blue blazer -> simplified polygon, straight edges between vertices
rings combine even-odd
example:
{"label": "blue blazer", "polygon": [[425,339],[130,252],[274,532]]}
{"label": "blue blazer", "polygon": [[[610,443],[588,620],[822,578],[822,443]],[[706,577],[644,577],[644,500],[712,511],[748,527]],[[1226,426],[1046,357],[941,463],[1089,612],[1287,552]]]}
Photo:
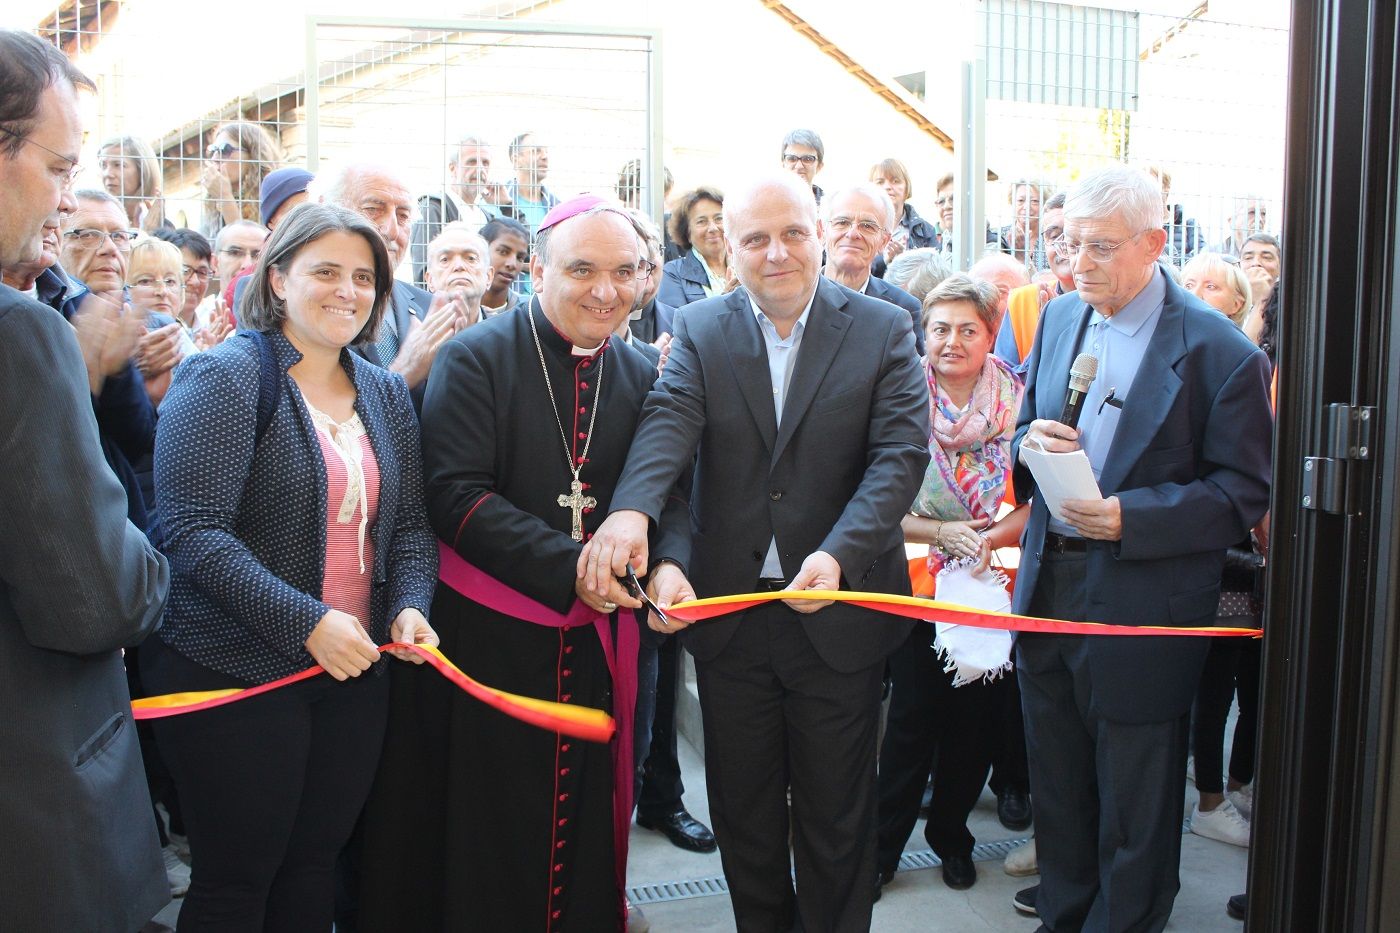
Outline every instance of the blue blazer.
{"label": "blue blazer", "polygon": [[[1122,522],[1121,541],[1089,541],[1087,556],[1088,617],[1079,621],[1135,625],[1203,626],[1214,622],[1226,549],[1244,539],[1269,506],[1272,431],[1267,358],[1229,320],[1169,280],[1162,313],[1124,405],[1099,481],[1102,496],[1119,498]],[[1089,702],[1099,715],[1121,722],[1158,722],[1184,715],[1191,705],[1209,644],[1206,638],[1090,637],[1089,657],[1095,691]],[[1060,419],[1070,371],[1092,311],[1076,292],[1047,303],[1027,367],[1024,399],[1013,444],[1016,498],[1031,501],[1012,611],[1028,613],[1040,570],[1049,513],[1028,469],[1019,462],[1019,449],[1032,419]]]}
{"label": "blue blazer", "polygon": [[[296,672],[315,663],[303,645],[328,608],[321,600],[327,514],[325,465],[311,417],[287,369],[302,357],[280,331],[269,333],[282,381],[277,407],[262,441],[256,439],[260,363],[252,340],[232,339],[182,362],[162,406],[155,446],[156,491],[172,567],[171,597],[160,636],[168,645],[201,665],[256,684]],[[374,558],[369,634],[378,643],[387,642],[390,621],[404,608],[430,609],[437,573],[437,550],[424,508],[419,428],[404,380],[345,350],[340,360],[358,392],[355,404],[378,461],[380,485],[376,519],[371,528]]]}
{"label": "blue blazer", "polygon": [[657,296],[658,301],[675,308],[706,298],[704,288],[710,281],[701,261],[693,253],[686,253],[679,258],[663,265],[663,281]]}

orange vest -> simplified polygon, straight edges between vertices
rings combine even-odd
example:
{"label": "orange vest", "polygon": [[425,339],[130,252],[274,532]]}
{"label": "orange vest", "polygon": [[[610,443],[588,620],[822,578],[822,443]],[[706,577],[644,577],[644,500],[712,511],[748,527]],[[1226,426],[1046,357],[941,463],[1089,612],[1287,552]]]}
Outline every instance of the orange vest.
{"label": "orange vest", "polygon": [[1028,359],[1033,345],[1040,311],[1039,286],[1034,283],[1011,290],[1008,299],[1008,322],[1011,326],[1020,358],[1023,363]]}

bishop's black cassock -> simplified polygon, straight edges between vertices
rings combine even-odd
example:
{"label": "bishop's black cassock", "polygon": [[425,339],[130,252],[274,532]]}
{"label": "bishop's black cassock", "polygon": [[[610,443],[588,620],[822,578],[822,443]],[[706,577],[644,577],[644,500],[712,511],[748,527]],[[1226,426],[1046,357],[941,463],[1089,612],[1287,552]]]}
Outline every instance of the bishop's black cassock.
{"label": "bishop's black cassock", "polygon": [[[631,770],[615,776],[608,746],[555,735],[516,721],[453,688],[427,667],[396,665],[389,729],[379,774],[366,816],[360,919],[361,931],[619,931],[626,923],[614,836],[614,780],[632,782]],[[637,351],[616,340],[585,356],[551,325],[535,298],[527,307],[476,324],[443,346],[432,368],[421,415],[428,514],[439,538],[469,562],[508,586],[562,614],[575,602],[576,562],[583,545],[571,538],[572,512],[557,503],[573,481],[529,323],[532,314],[573,458],[582,457],[595,404],[600,405],[580,479],[596,504],[582,518],[587,538],[605,517],[656,369]],[[440,582],[430,616],[444,653],[471,677],[510,693],[613,711],[613,684],[596,627],[545,627],[491,611]],[[660,535],[688,534],[687,505],[677,498],[661,523]],[[636,653],[617,662],[635,668]]]}

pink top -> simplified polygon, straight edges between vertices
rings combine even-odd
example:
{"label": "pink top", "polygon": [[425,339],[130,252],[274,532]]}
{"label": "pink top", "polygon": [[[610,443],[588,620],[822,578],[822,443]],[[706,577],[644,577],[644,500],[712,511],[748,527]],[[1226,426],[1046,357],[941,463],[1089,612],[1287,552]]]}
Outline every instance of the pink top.
{"label": "pink top", "polygon": [[331,608],[354,616],[368,629],[370,622],[371,587],[374,562],[373,541],[366,531],[376,518],[380,476],[373,448],[357,415],[342,423],[336,423],[327,416],[308,405],[317,429],[317,437],[327,470],[327,524],[322,601]]}

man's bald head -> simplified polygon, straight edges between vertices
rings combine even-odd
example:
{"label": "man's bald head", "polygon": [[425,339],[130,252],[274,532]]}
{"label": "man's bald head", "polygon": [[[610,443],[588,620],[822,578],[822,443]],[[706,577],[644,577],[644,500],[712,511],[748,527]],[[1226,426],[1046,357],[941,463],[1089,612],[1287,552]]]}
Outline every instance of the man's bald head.
{"label": "man's bald head", "polygon": [[428,246],[425,274],[429,292],[457,291],[469,302],[479,301],[490,282],[489,246],[483,238],[466,223],[455,222],[446,225]]}
{"label": "man's bald head", "polygon": [[[724,207],[727,237],[735,227],[734,218],[749,209],[757,202],[770,202],[776,199],[788,201],[805,215],[815,228],[818,221],[818,209],[810,186],[803,182],[801,178],[792,172],[777,171],[760,176],[737,190],[729,192],[725,198]],[[731,236],[730,243],[735,243]]]}
{"label": "man's bald head", "polygon": [[814,197],[808,185],[795,173],[782,173],[761,177],[727,196],[725,204],[725,230],[738,278],[762,312],[778,325],[780,334],[796,320],[811,299],[821,273],[821,229]]}
{"label": "man's bald head", "polygon": [[1001,311],[1006,312],[1010,291],[1029,284],[1030,278],[1025,266],[1005,253],[994,253],[986,256],[971,267],[967,275],[973,279],[987,282],[997,287],[1001,297]]}

